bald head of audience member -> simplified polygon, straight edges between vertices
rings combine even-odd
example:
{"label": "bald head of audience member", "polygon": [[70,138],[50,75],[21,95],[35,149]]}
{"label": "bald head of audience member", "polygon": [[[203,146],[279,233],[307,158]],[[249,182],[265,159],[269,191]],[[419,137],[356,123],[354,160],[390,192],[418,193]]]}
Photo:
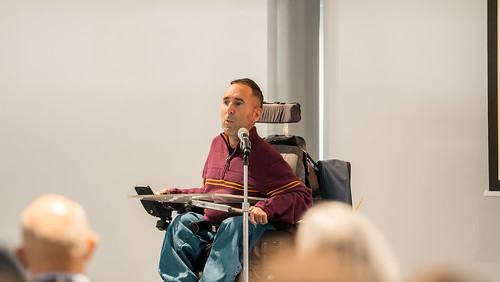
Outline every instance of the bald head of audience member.
{"label": "bald head of audience member", "polygon": [[25,266],[32,276],[49,272],[68,272],[82,274],[85,272],[85,267],[90,258],[97,243],[98,239],[97,235],[91,230],[85,211],[79,204],[69,199],[59,195],[49,194],[40,197],[25,208],[21,215],[22,238],[22,242],[17,252],[18,257],[23,265]]}

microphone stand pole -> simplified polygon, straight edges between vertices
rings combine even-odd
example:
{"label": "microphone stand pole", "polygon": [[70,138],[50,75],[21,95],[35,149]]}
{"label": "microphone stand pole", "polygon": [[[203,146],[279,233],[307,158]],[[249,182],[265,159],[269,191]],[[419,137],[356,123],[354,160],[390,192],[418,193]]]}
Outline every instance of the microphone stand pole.
{"label": "microphone stand pole", "polygon": [[243,158],[244,180],[244,201],[242,205],[243,217],[243,282],[249,282],[249,245],[248,230],[249,214],[248,191],[248,155],[244,153]]}

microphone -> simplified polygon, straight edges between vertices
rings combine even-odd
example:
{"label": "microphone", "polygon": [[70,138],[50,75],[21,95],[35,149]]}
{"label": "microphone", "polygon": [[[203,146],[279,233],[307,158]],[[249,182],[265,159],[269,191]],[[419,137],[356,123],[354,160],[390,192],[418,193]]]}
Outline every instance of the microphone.
{"label": "microphone", "polygon": [[241,127],[238,132],[238,136],[240,140],[240,148],[242,153],[246,156],[247,156],[250,154],[251,150],[251,143],[249,139],[249,132],[247,128]]}

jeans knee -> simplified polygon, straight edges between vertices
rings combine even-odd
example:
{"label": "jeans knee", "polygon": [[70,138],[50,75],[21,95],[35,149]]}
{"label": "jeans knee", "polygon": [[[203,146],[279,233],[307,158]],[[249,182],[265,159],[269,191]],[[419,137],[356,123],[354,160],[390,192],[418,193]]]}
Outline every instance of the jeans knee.
{"label": "jeans knee", "polygon": [[231,217],[224,220],[219,227],[219,230],[224,230],[237,231],[242,230],[243,226],[243,217],[241,216],[233,216],[235,217]]}
{"label": "jeans knee", "polygon": [[180,235],[191,231],[190,227],[190,223],[203,220],[203,218],[201,215],[194,213],[184,213],[176,216],[169,225],[166,233],[169,234],[174,237],[180,236]]}
{"label": "jeans knee", "polygon": [[191,212],[187,212],[189,213],[183,213],[176,216],[172,221],[173,224],[181,224],[187,227],[189,227],[189,226],[191,222],[195,222],[203,220],[203,218],[201,215]]}

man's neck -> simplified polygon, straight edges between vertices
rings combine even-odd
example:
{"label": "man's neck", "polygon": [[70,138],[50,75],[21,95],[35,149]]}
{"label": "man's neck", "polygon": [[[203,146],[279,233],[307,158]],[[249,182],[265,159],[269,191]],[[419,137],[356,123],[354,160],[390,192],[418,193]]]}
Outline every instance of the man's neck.
{"label": "man's neck", "polygon": [[235,149],[239,141],[239,139],[237,136],[236,139],[229,137],[229,143],[231,144],[229,144],[231,148]]}
{"label": "man's neck", "polygon": [[74,262],[70,265],[66,264],[62,264],[52,263],[48,262],[50,263],[42,265],[35,266],[31,266],[30,270],[31,274],[31,275],[35,276],[41,274],[46,273],[63,272],[79,274],[83,274],[85,271],[83,262]]}
{"label": "man's neck", "polygon": [[[234,136],[228,136],[229,142],[230,147],[234,149],[238,144],[240,140],[238,136],[238,135]],[[249,133],[253,128],[254,126],[251,126],[249,129]]]}

